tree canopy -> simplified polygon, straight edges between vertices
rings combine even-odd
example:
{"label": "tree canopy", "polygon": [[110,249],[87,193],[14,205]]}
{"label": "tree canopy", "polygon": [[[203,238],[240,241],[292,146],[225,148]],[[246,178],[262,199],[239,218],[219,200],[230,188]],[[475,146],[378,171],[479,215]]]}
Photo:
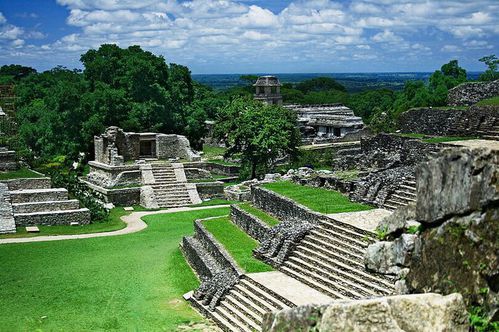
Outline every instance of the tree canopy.
{"label": "tree canopy", "polygon": [[224,139],[228,148],[226,156],[240,156],[244,168],[248,169],[251,179],[264,174],[272,168],[279,157],[296,154],[296,149],[300,141],[300,135],[296,125],[296,113],[275,105],[269,105],[249,99],[235,98],[220,109],[215,128],[215,136]]}
{"label": "tree canopy", "polygon": [[[19,130],[20,139],[34,157],[47,161],[58,155],[67,155],[73,158],[80,152],[91,153],[93,149],[93,137],[103,132],[106,127],[113,125],[119,126],[128,131],[153,131],[187,135],[195,147],[199,147],[205,130],[204,123],[208,115],[205,110],[213,113],[218,104],[213,101],[212,91],[193,83],[189,68],[175,64],[167,64],[164,58],[143,50],[138,45],[125,48],[106,44],[95,50],[89,50],[80,57],[84,67],[83,72],[60,67],[41,73],[32,73],[19,81],[16,88]],[[195,100],[196,96],[204,101]]]}

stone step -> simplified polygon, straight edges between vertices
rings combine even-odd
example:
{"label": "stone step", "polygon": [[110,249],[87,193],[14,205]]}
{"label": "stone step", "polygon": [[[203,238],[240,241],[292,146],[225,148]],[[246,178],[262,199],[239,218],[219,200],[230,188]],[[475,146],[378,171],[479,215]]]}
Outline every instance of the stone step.
{"label": "stone step", "polygon": [[403,189],[400,189],[395,191],[395,193],[398,195],[416,200],[416,192],[412,192],[406,191]]}
{"label": "stone step", "polygon": [[389,199],[385,201],[384,205],[387,209],[394,210],[398,209],[398,208],[406,206],[408,204],[403,204],[399,202]]}
{"label": "stone step", "polygon": [[322,245],[314,241],[310,241],[309,239],[303,239],[300,243],[297,248],[302,248],[300,247],[306,248],[311,251],[317,252],[321,254],[326,256],[333,255],[341,258],[346,261],[350,262],[350,264],[355,264],[360,266],[364,266],[364,260],[363,256],[355,254],[339,246],[327,245]]}
{"label": "stone step", "polygon": [[246,308],[253,312],[255,317],[258,317],[263,318],[264,314],[268,312],[264,307],[260,306],[260,303],[258,302],[253,301],[251,297],[246,296],[241,292],[231,289],[228,296],[230,296],[237,300],[239,303],[244,304]]}
{"label": "stone step", "polygon": [[323,229],[337,233],[341,234],[350,238],[351,239],[358,239],[363,240],[368,232],[343,223],[333,219],[328,220],[319,220],[319,225]]}
{"label": "stone step", "polygon": [[297,258],[312,265],[318,269],[323,271],[330,275],[334,275],[348,283],[349,283],[355,288],[367,294],[376,295],[382,294],[386,295],[390,294],[393,287],[393,285],[378,277],[370,274],[365,271],[365,268],[351,267],[337,260],[333,260],[322,257],[306,252],[298,250],[293,253]]}
{"label": "stone step", "polygon": [[237,292],[231,292],[224,298],[223,302],[228,302],[233,306],[237,307],[239,311],[244,312],[246,316],[254,322],[261,325],[265,311],[262,313],[259,312],[251,302],[247,302],[243,297],[238,297],[233,294]]}
{"label": "stone step", "polygon": [[408,197],[401,195],[397,192],[393,194],[392,194],[390,198],[394,198],[403,202],[410,203],[416,202],[417,201],[413,198]]}
{"label": "stone step", "polygon": [[255,285],[256,284],[246,279],[241,279],[239,283],[247,289],[252,291],[253,293],[258,295],[258,296],[266,301],[274,307],[280,310],[290,308],[287,304],[283,302],[279,299],[267,293],[267,291],[259,286]]}
{"label": "stone step", "polygon": [[318,238],[311,235],[307,235],[300,243],[300,245],[310,248],[312,250],[318,250],[322,252],[327,255],[331,252],[337,252],[347,259],[349,259],[363,265],[363,257],[365,250],[350,246],[350,245],[334,239],[330,238],[326,240],[322,238]]}
{"label": "stone step", "polygon": [[259,293],[254,293],[252,289],[248,289],[245,285],[243,285],[239,283],[235,285],[233,289],[237,292],[243,296],[247,297],[250,300],[263,310],[265,310],[265,312],[269,312],[279,310],[281,310],[275,306],[275,305],[268,301],[265,297],[261,297]]}
{"label": "stone step", "polygon": [[312,274],[313,278],[317,280],[330,288],[334,288],[346,297],[357,299],[372,296],[371,292],[367,292],[366,290],[357,287],[348,280],[338,275],[333,274],[326,270],[322,267],[318,267],[304,260],[300,257],[298,257],[293,254],[286,262],[287,266],[292,266],[296,271],[298,267],[302,271],[306,271]]}
{"label": "stone step", "polygon": [[219,306],[224,309],[231,314],[232,314],[231,318],[238,321],[238,325],[243,325],[247,327],[252,331],[256,330],[257,331],[261,331],[261,322],[256,322],[249,318],[245,310],[240,308],[233,305],[229,301],[223,300]]}
{"label": "stone step", "polygon": [[414,193],[416,195],[417,190],[415,186],[410,186],[405,184],[401,184],[403,185],[400,185],[400,189],[398,190],[403,190],[407,192]]}
{"label": "stone step", "polygon": [[361,247],[354,243],[354,244],[344,239],[339,237],[335,237],[328,234],[319,233],[315,232],[316,233],[311,233],[305,236],[305,240],[312,242],[318,246],[323,247],[328,250],[335,250],[336,247],[342,248],[344,251],[348,251],[353,255],[357,257],[363,257],[366,249],[365,247]]}
{"label": "stone step", "polygon": [[411,180],[406,180],[403,182],[405,185],[410,186],[416,188],[416,183],[415,179]]}
{"label": "stone step", "polygon": [[56,210],[74,210],[80,208],[78,200],[66,200],[64,201],[48,201],[40,202],[18,203],[12,204],[13,212],[16,213],[23,213],[46,212]]}
{"label": "stone step", "polygon": [[365,266],[362,262],[351,260],[334,251],[325,254],[324,251],[311,249],[300,244],[293,253],[302,253],[305,255],[313,257],[321,262],[328,263],[329,265],[336,266],[343,270],[352,271],[352,273],[356,274],[362,277],[364,276],[369,279],[372,279],[374,283],[378,283],[384,287],[392,288],[392,283],[390,279],[382,275],[374,275],[369,273],[365,270]]}
{"label": "stone step", "polygon": [[73,222],[77,222],[81,225],[90,223],[90,211],[84,207],[80,209],[72,210],[63,210],[43,212],[26,213],[22,213],[14,214],[14,218],[17,226],[45,225],[69,225]]}
{"label": "stone step", "polygon": [[52,188],[48,189],[41,189],[19,190],[10,192],[11,199],[11,203],[25,203],[32,202],[55,201],[62,201],[68,199],[68,193],[66,189],[60,188]]}
{"label": "stone step", "polygon": [[339,233],[334,230],[321,227],[320,227],[310,231],[310,234],[319,235],[321,235],[329,238],[330,237],[336,238],[340,241],[348,243],[359,248],[365,248],[368,246],[369,242],[366,241],[366,235],[365,235],[361,237],[350,237],[341,233]]}
{"label": "stone step", "polygon": [[287,263],[279,267],[279,270],[316,290],[329,296],[334,299],[349,299],[334,288],[331,288],[313,278],[310,272],[297,270],[292,266],[292,263],[290,267]]}
{"label": "stone step", "polygon": [[215,310],[209,313],[215,321],[221,325],[219,325],[225,332],[233,332],[231,331],[238,332],[236,331],[245,332],[251,332],[251,329],[246,326],[242,325],[238,322],[234,320],[228,312],[219,306]]}

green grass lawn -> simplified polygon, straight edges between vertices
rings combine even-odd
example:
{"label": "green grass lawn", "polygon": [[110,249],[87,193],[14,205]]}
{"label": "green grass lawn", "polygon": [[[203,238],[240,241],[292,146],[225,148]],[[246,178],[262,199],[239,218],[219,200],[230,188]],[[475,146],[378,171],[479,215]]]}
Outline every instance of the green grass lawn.
{"label": "green grass lawn", "polygon": [[203,223],[208,231],[221,243],[242,269],[248,273],[272,271],[272,267],[258,260],[252,256],[252,251],[258,246],[258,242],[254,240],[230,221],[229,217],[223,217],[204,221]]}
{"label": "green grass lawn", "polygon": [[178,247],[183,235],[193,234],[193,220],[203,218],[225,215],[229,213],[229,208],[221,208],[150,216],[144,218],[149,227],[140,232],[121,236],[76,240],[0,245],[0,331],[174,331],[179,324],[203,320],[180,296],[197,287],[199,282],[185,261]]}
{"label": "green grass lawn", "polygon": [[304,186],[287,181],[281,181],[272,183],[264,184],[263,187],[270,190],[287,197],[317,212],[328,214],[344,212],[350,212],[374,209],[370,206],[358,203],[352,202],[344,195],[336,191],[319,188]]}
{"label": "green grass lawn", "polygon": [[207,159],[211,159],[219,156],[223,156],[227,149],[223,147],[210,146],[204,145],[203,148],[203,157]]}
{"label": "green grass lawn", "polygon": [[23,178],[39,178],[44,176],[42,175],[41,175],[29,169],[25,168],[20,168],[20,169],[13,171],[4,172],[0,172],[0,181],[3,180],[9,180]]}
{"label": "green grass lawn", "polygon": [[477,105],[481,106],[488,105],[499,105],[499,96],[496,96],[494,97],[482,100],[475,105]]}
{"label": "green grass lawn", "polygon": [[240,208],[252,215],[258,218],[270,226],[274,226],[280,223],[280,221],[272,216],[261,210],[253,206],[249,203],[244,203],[239,205]]}
{"label": "green grass lawn", "polygon": [[425,139],[423,139],[423,142],[428,143],[439,143],[456,141],[469,140],[473,140],[478,138],[476,137],[468,137],[450,136],[442,136],[438,137],[433,137]]}

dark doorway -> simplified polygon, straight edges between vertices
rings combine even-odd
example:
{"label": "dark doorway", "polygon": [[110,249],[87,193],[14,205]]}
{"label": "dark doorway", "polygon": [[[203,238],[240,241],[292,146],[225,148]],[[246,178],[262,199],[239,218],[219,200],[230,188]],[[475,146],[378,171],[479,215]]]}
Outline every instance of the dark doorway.
{"label": "dark doorway", "polygon": [[140,156],[143,157],[153,157],[153,145],[154,141],[140,141]]}
{"label": "dark doorway", "polygon": [[334,133],[333,131],[334,136],[340,137],[341,135],[341,128],[334,128]]}

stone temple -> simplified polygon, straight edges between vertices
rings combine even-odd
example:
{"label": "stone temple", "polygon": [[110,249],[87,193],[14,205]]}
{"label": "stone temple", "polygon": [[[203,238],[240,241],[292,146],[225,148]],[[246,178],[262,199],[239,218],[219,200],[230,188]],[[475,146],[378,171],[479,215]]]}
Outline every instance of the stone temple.
{"label": "stone temple", "polygon": [[361,117],[355,116],[352,110],[341,104],[323,104],[319,105],[286,105],[285,107],[294,111],[297,113],[299,126],[304,139],[319,141],[327,141],[345,137],[345,135],[357,132],[364,128],[364,124]]}
{"label": "stone temple", "polygon": [[[284,107],[294,111],[297,115],[300,130],[302,134],[303,143],[311,143],[330,142],[341,138],[345,139],[351,134],[359,132],[365,127],[361,117],[356,116],[351,109],[341,104],[316,104],[314,105],[285,105]],[[283,105],[282,96],[280,92],[281,83],[277,77],[273,76],[260,76],[254,85],[256,89],[254,99],[270,104]]]}
{"label": "stone temple", "polygon": [[276,105],[282,105],[283,101],[282,100],[282,96],[280,92],[281,83],[277,77],[273,76],[260,76],[256,82],[253,86],[256,88],[256,93],[255,91],[254,99],[264,102],[271,105],[275,104]]}
{"label": "stone temple", "polygon": [[95,191],[101,193],[106,201],[122,205],[140,204],[148,208],[170,207],[183,206],[201,202],[194,184],[188,183],[182,162],[199,161],[201,157],[190,148],[190,144],[185,136],[171,134],[126,132],[117,127],[109,127],[102,135],[94,137],[95,151],[95,160],[89,162],[90,172],[84,181],[91,188]]}

